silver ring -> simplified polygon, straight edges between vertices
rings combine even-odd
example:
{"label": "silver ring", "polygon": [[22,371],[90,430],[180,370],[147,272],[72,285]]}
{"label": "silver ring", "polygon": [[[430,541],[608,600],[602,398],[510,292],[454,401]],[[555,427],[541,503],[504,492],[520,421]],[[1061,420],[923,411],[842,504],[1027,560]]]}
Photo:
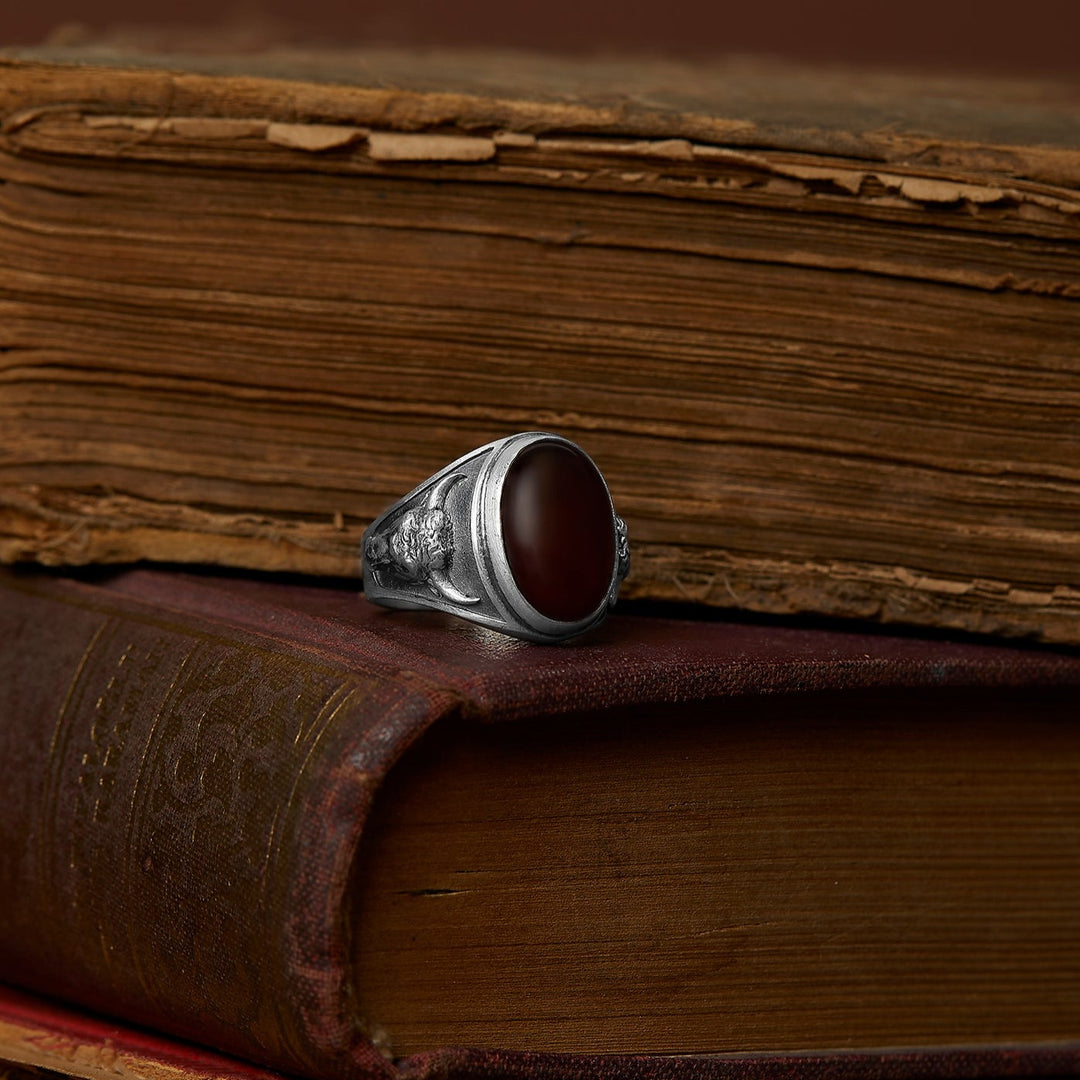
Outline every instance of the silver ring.
{"label": "silver ring", "polygon": [[587,453],[565,438],[547,432],[526,432],[488,443],[446,466],[376,518],[363,536],[363,578],[365,595],[376,604],[405,609],[429,608],[453,614],[507,635],[550,644],[574,637],[599,625],[615,602],[620,585],[630,569],[627,527],[615,512],[606,482]]}

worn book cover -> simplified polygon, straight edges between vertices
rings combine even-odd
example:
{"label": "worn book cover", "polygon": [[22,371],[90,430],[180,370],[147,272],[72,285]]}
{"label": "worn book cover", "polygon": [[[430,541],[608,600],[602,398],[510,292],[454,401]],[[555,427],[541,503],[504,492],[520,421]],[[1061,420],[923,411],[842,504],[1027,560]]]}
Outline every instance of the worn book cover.
{"label": "worn book cover", "polygon": [[0,580],[0,776],[7,802],[0,824],[0,979],[292,1075],[371,1080],[399,1069],[439,1075],[729,1075],[732,1054],[779,1059],[806,1053],[825,1070],[837,1052],[859,1075],[1006,1068],[1052,1071],[1052,1047],[1072,1055],[1080,1026],[1076,845],[1080,844],[1080,738],[1074,721],[1080,657],[1049,651],[792,628],[614,615],[597,633],[565,646],[537,648],[434,613],[380,612],[351,590],[140,570],[86,580],[7,572]]}

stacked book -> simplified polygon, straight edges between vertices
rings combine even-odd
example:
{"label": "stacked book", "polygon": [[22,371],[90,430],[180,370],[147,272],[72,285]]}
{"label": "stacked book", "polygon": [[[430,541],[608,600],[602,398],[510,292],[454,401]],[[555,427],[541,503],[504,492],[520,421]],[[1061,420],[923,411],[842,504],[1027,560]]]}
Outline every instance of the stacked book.
{"label": "stacked book", "polygon": [[[159,57],[102,49],[0,55],[0,562],[0,975],[0,1056],[8,1078],[50,1072],[96,1080],[492,1078],[1056,1077],[1080,1070],[1080,240],[1080,144],[1073,86],[891,77],[733,62],[705,67],[392,52]],[[516,430],[555,430],[586,448],[604,471],[632,542],[624,605],[599,630],[561,646],[516,641],[439,613],[376,609],[360,592],[362,531],[386,506],[465,451]]]}

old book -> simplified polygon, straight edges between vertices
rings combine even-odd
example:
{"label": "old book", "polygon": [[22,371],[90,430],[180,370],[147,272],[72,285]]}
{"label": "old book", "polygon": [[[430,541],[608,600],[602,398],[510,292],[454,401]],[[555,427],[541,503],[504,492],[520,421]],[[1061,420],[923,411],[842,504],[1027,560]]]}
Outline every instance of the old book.
{"label": "old book", "polygon": [[684,1055],[819,1053],[849,1050],[1038,1047],[1080,1039],[1080,911],[1073,900],[1080,885],[1080,729],[1074,724],[1080,657],[1049,652],[797,629],[618,616],[580,644],[543,649],[438,616],[378,611],[349,590],[132,570],[95,583],[7,573],[0,587],[0,779],[5,795],[0,844],[0,979],[293,1074],[313,1077],[386,1075],[392,1061],[442,1061],[451,1046],[528,1063],[529,1055],[646,1056],[653,1064]]}
{"label": "old book", "polygon": [[733,62],[708,66],[379,53],[158,58],[58,49],[0,59],[0,559],[62,564],[147,558],[355,576],[362,527],[393,500],[462,452],[517,429],[554,429],[580,442],[605,470],[636,549],[628,594],[772,612],[806,611],[1080,642],[1080,462],[1077,86],[901,77]]}
{"label": "old book", "polygon": [[80,1077],[86,1080],[281,1080],[278,1074],[199,1047],[126,1026],[0,985],[0,1079],[5,1080],[55,1080],[59,1077]]}
{"label": "old book", "polygon": [[[1080,1070],[1080,1043],[1067,1045],[1001,1049],[958,1048],[942,1050],[749,1055],[683,1056],[663,1060],[501,1053],[449,1050],[413,1058],[386,1072],[386,1080],[546,1080],[550,1078],[593,1080],[787,1080],[796,1075],[804,1080],[934,1080],[1002,1080],[1007,1077],[1065,1077]],[[281,1075],[197,1047],[80,1012],[0,986],[0,1080],[56,1080],[60,1077],[79,1077],[85,1080],[285,1080]]]}

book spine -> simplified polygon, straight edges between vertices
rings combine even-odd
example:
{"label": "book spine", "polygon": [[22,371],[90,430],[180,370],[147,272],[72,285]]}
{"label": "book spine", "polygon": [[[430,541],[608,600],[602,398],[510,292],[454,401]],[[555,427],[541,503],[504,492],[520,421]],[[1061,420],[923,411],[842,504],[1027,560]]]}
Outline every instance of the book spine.
{"label": "book spine", "polygon": [[428,723],[439,704],[423,687],[278,637],[247,632],[72,583],[6,576],[0,583],[0,770],[6,805],[0,820],[0,978],[293,1073],[324,1076],[383,1075],[390,1067],[368,1042],[347,1009],[345,900],[354,853],[370,798],[393,754]]}

